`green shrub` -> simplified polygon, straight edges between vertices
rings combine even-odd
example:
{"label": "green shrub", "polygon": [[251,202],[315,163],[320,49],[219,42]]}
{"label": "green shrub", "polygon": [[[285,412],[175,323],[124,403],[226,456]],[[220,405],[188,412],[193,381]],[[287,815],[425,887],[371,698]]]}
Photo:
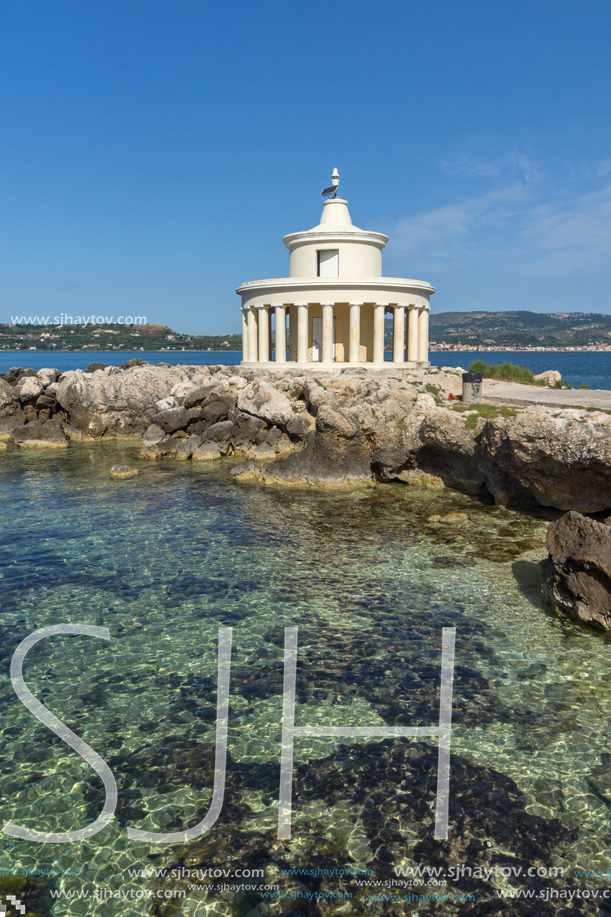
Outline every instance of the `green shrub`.
{"label": "green shrub", "polygon": [[484,360],[478,359],[470,364],[468,371],[475,373],[481,373],[483,377],[504,381],[509,381],[525,383],[533,383],[533,374],[531,370],[511,364],[510,362],[506,361],[501,364],[486,364]]}
{"label": "green shrub", "polygon": [[589,390],[590,388],[589,384],[585,383],[579,386],[581,387],[578,387],[582,390]]}

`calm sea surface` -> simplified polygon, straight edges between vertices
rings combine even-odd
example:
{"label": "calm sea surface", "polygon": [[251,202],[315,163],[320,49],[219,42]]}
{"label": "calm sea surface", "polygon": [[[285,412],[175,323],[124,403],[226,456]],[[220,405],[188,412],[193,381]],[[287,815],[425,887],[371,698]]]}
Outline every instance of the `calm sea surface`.
{"label": "calm sea surface", "polygon": [[[550,512],[524,514],[475,502],[464,495],[391,485],[339,493],[237,486],[230,484],[231,458],[209,464],[140,461],[137,444],[72,445],[58,453],[12,448],[0,454],[0,791],[3,819],[37,831],[75,831],[97,818],[104,803],[104,788],[92,769],[20,704],[9,681],[10,659],[22,639],[39,628],[70,622],[109,628],[110,640],[62,635],[45,639],[25,659],[24,678],[32,693],[106,760],[118,783],[117,815],[103,831],[81,842],[43,845],[6,836],[0,842],[0,893],[18,895],[32,915],[251,917],[267,915],[497,915],[499,894],[515,889],[591,889],[609,885],[604,879],[577,877],[575,868],[611,873],[610,820],[611,644],[606,638],[564,625],[540,604],[539,567]],[[456,627],[449,840],[433,839],[438,753],[434,739],[309,738],[295,741],[292,839],[277,841],[283,674],[283,629],[299,627],[295,725],[432,726],[438,721],[441,629]],[[221,813],[214,827],[188,845],[129,841],[125,830],[178,831],[195,826],[208,811],[213,785],[218,628],[233,627],[227,781]],[[399,867],[455,868],[457,864],[501,873],[417,882],[377,900]],[[111,481],[108,469],[116,462],[134,464],[141,473],[129,481]],[[565,917],[564,900],[549,900],[535,913]],[[565,869],[564,878],[523,878],[532,869]],[[450,512],[465,514],[462,522],[440,526],[429,517]],[[579,914],[602,914],[584,899]],[[518,900],[511,914],[535,914]],[[187,870],[219,870],[216,879]],[[355,873],[381,886],[355,884]]]}
{"label": "calm sea surface", "polygon": [[[431,363],[439,367],[444,366],[461,367],[466,370],[473,360],[480,359],[493,364],[508,361],[528,368],[536,373],[551,369],[559,370],[566,382],[571,382],[575,388],[587,383],[592,389],[611,389],[611,352],[501,352],[475,352],[447,353],[434,352],[430,354]],[[13,366],[32,367],[36,369],[51,367],[64,371],[77,368],[86,369],[91,362],[102,362],[111,365],[118,365],[137,357],[152,363],[166,362],[172,365],[213,365],[217,364],[238,365],[242,359],[242,352],[93,352],[76,351],[72,352],[0,351],[0,372],[6,372]],[[390,359],[391,355],[388,351],[385,359]]]}

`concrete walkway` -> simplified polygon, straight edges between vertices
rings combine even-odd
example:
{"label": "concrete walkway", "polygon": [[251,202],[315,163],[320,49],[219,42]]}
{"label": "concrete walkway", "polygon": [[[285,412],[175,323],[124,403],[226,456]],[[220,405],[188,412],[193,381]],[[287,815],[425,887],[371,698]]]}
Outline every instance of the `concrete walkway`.
{"label": "concrete walkway", "polygon": [[483,401],[487,402],[520,405],[535,405],[539,404],[559,408],[596,408],[602,410],[611,411],[611,390],[562,390],[484,379],[483,384]]}

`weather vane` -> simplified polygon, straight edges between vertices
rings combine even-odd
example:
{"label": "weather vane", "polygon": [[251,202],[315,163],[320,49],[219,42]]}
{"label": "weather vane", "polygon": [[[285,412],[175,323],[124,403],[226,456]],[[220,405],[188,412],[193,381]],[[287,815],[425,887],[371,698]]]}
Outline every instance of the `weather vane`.
{"label": "weather vane", "polygon": [[331,182],[331,186],[326,188],[322,191],[320,196],[327,196],[331,195],[336,198],[337,194],[337,190],[340,182],[340,177],[337,168],[334,168],[332,173]]}

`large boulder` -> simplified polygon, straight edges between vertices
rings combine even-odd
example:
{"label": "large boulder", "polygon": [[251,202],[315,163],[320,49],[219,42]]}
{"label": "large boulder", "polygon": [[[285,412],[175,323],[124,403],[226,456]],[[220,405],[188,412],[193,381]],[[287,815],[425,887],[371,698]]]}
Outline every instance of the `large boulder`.
{"label": "large boulder", "polygon": [[15,427],[11,433],[11,439],[17,444],[22,447],[66,448],[68,445],[68,441],[64,433],[61,422],[51,420],[44,423],[32,422],[19,427]]}
{"label": "large boulder", "polygon": [[22,402],[35,401],[42,392],[43,390],[43,385],[37,377],[25,377],[17,383],[15,389],[19,397]]}
{"label": "large boulder", "polygon": [[20,407],[16,391],[12,386],[2,379],[0,379],[0,417],[4,417],[12,415],[19,411]]}
{"label": "large boulder", "polygon": [[547,601],[561,614],[603,630],[611,631],[611,526],[595,521],[576,512],[568,512],[549,527],[547,535],[548,558],[541,565],[543,579],[542,592]]}
{"label": "large boulder", "polygon": [[152,425],[156,425],[160,427],[167,433],[172,433],[187,426],[188,419],[187,410],[183,407],[173,407],[154,414],[151,419]]}
{"label": "large boulder", "polygon": [[293,411],[289,400],[286,395],[267,382],[261,381],[253,381],[240,391],[237,402],[238,409],[242,412],[248,413],[277,425],[285,426],[293,416]]}
{"label": "large boulder", "polygon": [[181,374],[171,367],[152,366],[147,364],[134,366],[119,373],[108,374],[104,371],[97,371],[92,375],[88,375],[79,370],[67,372],[60,379],[55,392],[58,401],[68,415],[71,425],[92,436],[142,434],[149,426],[157,402],[169,396],[172,389],[181,379]]}
{"label": "large boulder", "polygon": [[499,505],[531,498],[543,505],[589,513],[601,511],[611,507],[611,416],[601,412],[591,413],[573,410],[556,410],[534,406],[513,417],[495,417],[485,424],[478,446],[478,462],[484,473],[487,486]]}

